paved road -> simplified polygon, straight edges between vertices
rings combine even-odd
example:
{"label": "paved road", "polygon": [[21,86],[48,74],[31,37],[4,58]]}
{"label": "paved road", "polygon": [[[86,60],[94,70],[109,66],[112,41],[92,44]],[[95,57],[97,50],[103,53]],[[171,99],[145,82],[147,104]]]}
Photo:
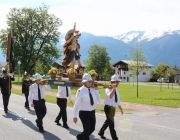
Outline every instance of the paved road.
{"label": "paved road", "polygon": [[[47,103],[47,114],[44,119],[44,127],[46,132],[43,134],[39,133],[35,123],[36,116],[34,110],[28,111],[24,108],[24,97],[12,94],[10,101],[9,107],[10,113],[5,114],[3,110],[2,101],[2,97],[0,97],[0,124],[1,128],[0,133],[0,140],[44,140],[75,140],[75,136],[82,131],[82,125],[79,119],[77,124],[72,123],[72,109],[68,107],[68,122],[70,129],[68,130],[56,125],[54,121],[59,109],[57,105],[49,103]],[[116,124],[116,128],[118,136],[121,140],[180,140],[180,118],[179,120],[180,113],[180,109],[165,109],[161,110],[151,111],[135,112],[131,112],[122,116],[117,112],[115,119]],[[97,114],[96,117],[97,118],[96,129],[91,136],[91,140],[96,140],[100,139],[97,134],[99,130],[105,119],[105,116],[102,114]],[[109,130],[106,130],[105,136],[110,140],[111,139],[110,135]]]}

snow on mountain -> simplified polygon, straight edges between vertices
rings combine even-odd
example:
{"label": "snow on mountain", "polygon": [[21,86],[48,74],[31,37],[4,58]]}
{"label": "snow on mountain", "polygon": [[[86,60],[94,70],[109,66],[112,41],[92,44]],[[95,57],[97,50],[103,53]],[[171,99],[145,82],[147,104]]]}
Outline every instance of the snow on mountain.
{"label": "snow on mountain", "polygon": [[141,31],[132,31],[119,35],[113,37],[113,38],[123,41],[125,43],[129,44],[131,41],[136,40],[145,41],[143,40],[150,41],[153,39],[162,37],[166,35],[175,34],[180,34],[180,30],[172,31],[171,30],[167,31],[158,30],[154,29],[155,30]]}

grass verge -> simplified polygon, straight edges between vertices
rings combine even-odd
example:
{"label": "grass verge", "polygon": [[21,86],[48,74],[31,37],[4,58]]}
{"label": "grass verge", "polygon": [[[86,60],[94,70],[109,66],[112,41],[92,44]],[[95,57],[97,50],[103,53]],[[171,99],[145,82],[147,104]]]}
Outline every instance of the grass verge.
{"label": "grass verge", "polygon": [[[139,85],[138,88],[138,98],[137,95],[137,88],[136,83],[132,84],[124,83],[120,83],[118,87],[118,91],[120,92],[120,97],[122,102],[129,102],[143,104],[161,106],[168,107],[179,108],[180,106],[180,88],[172,88],[171,83],[168,89],[167,84],[168,83],[163,84],[162,87],[162,91],[159,89],[161,89],[160,85],[161,84],[156,82],[156,84],[149,82],[150,83],[145,82],[144,85]],[[101,95],[101,99],[105,99],[104,88],[100,86],[99,89],[99,91]],[[71,87],[71,91],[72,95],[75,95],[78,88],[79,87]],[[51,86],[52,90],[52,91],[57,93],[57,86]],[[16,81],[15,81],[12,83],[17,85],[17,79],[16,77]],[[174,84],[174,86],[178,87],[180,87],[176,85],[178,84]],[[110,82],[106,82],[107,85]],[[55,103],[55,100],[51,100],[54,101]],[[52,98],[54,98],[53,96]],[[21,83],[20,84],[21,86]]]}
{"label": "grass verge", "polygon": [[[45,98],[46,102],[48,102],[56,104],[56,97],[48,95],[46,95]],[[104,105],[101,105],[100,109],[101,108],[100,110],[97,104],[96,111],[96,112],[100,113],[104,113]],[[13,89],[12,88],[11,92],[18,95],[22,95],[22,94],[21,90]],[[129,112],[133,111],[133,110],[125,108],[123,108],[124,112]],[[73,107],[74,106],[70,103],[69,99],[67,102],[67,106],[69,107]],[[116,109],[118,113],[119,112],[120,112],[118,108]],[[73,105],[75,102],[76,101],[73,101]]]}

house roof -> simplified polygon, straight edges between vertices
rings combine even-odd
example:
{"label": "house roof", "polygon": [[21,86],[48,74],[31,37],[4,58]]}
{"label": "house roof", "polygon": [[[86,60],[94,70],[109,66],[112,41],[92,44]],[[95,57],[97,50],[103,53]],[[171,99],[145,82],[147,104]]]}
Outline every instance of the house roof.
{"label": "house roof", "polygon": [[[132,63],[134,61],[130,60],[119,60],[119,61],[113,64],[113,66],[117,65],[118,63],[122,62],[128,65]],[[146,65],[150,67],[154,66],[145,62],[139,62],[142,63],[144,65]]]}

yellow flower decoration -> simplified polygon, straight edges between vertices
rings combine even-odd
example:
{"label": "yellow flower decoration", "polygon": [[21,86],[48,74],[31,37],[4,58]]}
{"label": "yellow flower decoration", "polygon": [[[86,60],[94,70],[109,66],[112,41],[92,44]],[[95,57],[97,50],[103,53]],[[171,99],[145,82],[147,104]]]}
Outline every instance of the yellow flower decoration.
{"label": "yellow flower decoration", "polygon": [[57,74],[58,73],[58,69],[54,67],[52,67],[49,71],[50,74]]}
{"label": "yellow flower decoration", "polygon": [[87,73],[90,74],[92,76],[96,76],[97,78],[98,75],[95,70],[92,70]]}
{"label": "yellow flower decoration", "polygon": [[67,75],[76,75],[77,73],[77,71],[75,69],[71,68],[69,70],[68,68]]}

